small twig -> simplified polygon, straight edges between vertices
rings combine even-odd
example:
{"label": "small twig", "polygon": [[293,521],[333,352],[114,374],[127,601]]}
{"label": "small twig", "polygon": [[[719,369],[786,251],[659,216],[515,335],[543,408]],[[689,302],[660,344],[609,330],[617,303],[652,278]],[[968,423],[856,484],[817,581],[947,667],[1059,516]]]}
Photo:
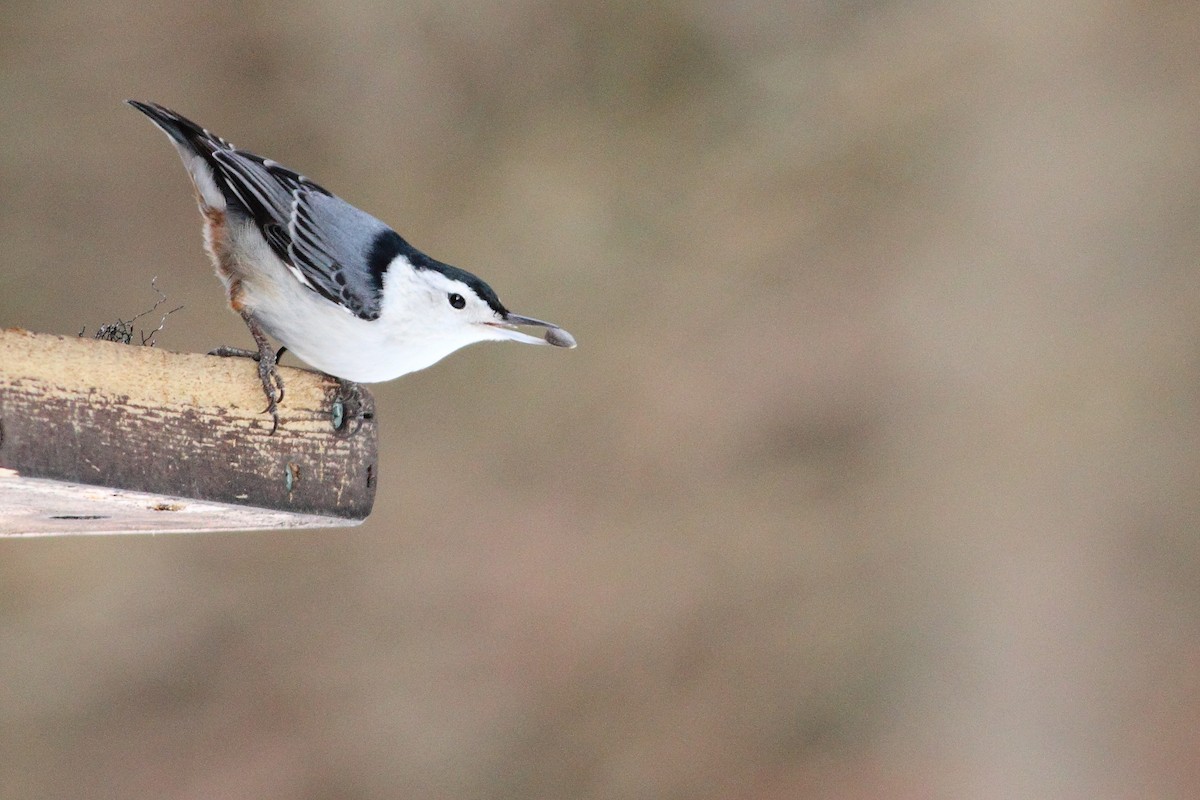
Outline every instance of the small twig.
{"label": "small twig", "polygon": [[[119,319],[114,323],[106,324],[99,327],[93,337],[96,339],[131,344],[134,332],[133,323],[137,320],[156,311],[168,298],[156,285],[157,275],[149,283],[159,297],[152,306],[128,320]],[[140,336],[142,346],[154,346],[154,336],[163,330],[168,316],[182,309],[185,306],[181,305],[162,313],[159,325],[148,333],[141,331]],[[79,337],[83,336],[86,330],[86,326],[80,330]]]}

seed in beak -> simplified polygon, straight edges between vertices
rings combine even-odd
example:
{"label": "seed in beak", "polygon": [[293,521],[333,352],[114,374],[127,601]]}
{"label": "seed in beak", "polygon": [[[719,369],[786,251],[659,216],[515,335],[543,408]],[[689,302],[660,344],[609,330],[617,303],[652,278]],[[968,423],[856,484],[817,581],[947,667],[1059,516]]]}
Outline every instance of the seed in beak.
{"label": "seed in beak", "polygon": [[555,327],[548,327],[545,334],[545,341],[550,344],[555,346],[567,348],[575,348],[577,343],[570,333],[561,328]]}

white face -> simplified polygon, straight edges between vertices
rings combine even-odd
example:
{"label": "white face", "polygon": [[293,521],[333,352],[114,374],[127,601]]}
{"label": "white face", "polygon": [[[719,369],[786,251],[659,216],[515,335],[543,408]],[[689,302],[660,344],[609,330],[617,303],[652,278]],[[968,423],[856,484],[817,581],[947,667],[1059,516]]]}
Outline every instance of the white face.
{"label": "white face", "polygon": [[417,270],[418,281],[426,286],[422,296],[425,306],[424,315],[439,336],[461,343],[458,347],[480,341],[497,340],[508,340],[534,344],[547,344],[544,339],[531,336],[513,328],[511,323],[484,300],[472,286],[433,270]]}
{"label": "white face", "polygon": [[[469,283],[433,269],[414,269],[406,262],[391,264],[385,275],[381,318],[377,321],[385,327],[375,328],[382,336],[380,346],[389,374],[402,374],[430,366],[456,350],[476,342],[493,340],[574,347],[574,340],[564,331],[551,324],[509,313],[503,315],[492,308]],[[514,325],[534,325],[546,328],[551,342],[516,330]]]}

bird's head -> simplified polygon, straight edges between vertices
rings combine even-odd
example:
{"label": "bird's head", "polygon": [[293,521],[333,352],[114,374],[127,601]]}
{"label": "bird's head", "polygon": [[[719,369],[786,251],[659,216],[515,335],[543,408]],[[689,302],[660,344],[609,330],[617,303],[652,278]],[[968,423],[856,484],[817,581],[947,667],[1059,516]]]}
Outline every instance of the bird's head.
{"label": "bird's head", "polygon": [[[431,260],[427,264],[399,270],[405,277],[385,288],[385,315],[393,318],[406,317],[409,341],[427,341],[431,347],[444,350],[438,359],[461,347],[480,341],[513,341],[532,344],[573,348],[577,345],[571,334],[552,323],[514,313],[505,308],[489,285],[472,273]],[[521,331],[521,326],[546,329],[541,337]],[[389,300],[404,308],[388,310]],[[389,271],[389,278],[396,277],[395,263]]]}

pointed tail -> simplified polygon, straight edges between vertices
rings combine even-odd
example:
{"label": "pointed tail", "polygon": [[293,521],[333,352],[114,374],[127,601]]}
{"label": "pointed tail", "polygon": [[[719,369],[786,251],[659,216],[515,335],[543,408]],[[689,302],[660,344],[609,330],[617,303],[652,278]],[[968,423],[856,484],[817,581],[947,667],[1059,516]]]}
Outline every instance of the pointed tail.
{"label": "pointed tail", "polygon": [[213,160],[213,153],[219,150],[233,150],[232,145],[179,114],[161,105],[129,99],[127,103],[150,118],[152,122],[169,136],[179,153],[205,207],[224,211],[227,203],[226,193],[221,190],[215,177],[216,165]]}

